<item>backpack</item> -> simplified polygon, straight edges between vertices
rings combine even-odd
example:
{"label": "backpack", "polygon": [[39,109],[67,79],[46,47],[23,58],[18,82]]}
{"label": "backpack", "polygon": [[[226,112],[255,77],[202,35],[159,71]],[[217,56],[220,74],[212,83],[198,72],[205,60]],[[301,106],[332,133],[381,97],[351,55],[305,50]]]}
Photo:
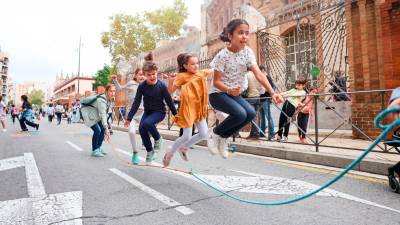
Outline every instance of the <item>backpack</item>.
{"label": "backpack", "polygon": [[83,114],[82,116],[82,112],[81,110],[86,108],[87,107],[95,107],[92,104],[96,101],[97,101],[98,98],[103,98],[101,99],[107,100],[101,95],[103,94],[98,94],[100,95],[93,95],[85,98],[81,100],[81,107],[79,109],[79,113],[80,119],[84,121]]}

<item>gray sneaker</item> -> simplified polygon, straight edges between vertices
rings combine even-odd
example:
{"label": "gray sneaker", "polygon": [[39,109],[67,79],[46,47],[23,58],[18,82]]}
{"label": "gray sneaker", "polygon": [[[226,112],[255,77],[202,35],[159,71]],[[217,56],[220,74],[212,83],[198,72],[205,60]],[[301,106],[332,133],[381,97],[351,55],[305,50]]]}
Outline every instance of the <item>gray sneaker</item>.
{"label": "gray sneaker", "polygon": [[146,164],[149,165],[152,163],[154,155],[154,149],[153,151],[147,152],[146,159]]}
{"label": "gray sneaker", "polygon": [[154,150],[157,152],[161,150],[162,149],[163,139],[160,135],[160,139],[155,141],[154,144]]}

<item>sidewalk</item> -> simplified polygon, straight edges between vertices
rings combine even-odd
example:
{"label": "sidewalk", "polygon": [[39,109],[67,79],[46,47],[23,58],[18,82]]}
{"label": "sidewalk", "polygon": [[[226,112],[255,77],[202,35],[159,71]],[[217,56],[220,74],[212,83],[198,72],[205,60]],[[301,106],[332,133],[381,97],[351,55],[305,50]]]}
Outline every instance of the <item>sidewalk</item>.
{"label": "sidewalk", "polygon": [[[360,155],[362,151],[356,150],[352,150],[341,148],[319,147],[319,152],[315,152],[315,147],[311,145],[307,145],[273,142],[269,142],[264,139],[256,140],[248,140],[243,138],[239,138],[234,142],[230,142],[231,145],[236,145],[238,153],[239,152],[295,161],[310,163],[320,165],[342,168],[346,167],[354,159]],[[400,160],[400,154],[393,154],[396,150],[391,150],[392,153],[374,152],[369,153],[364,160],[353,169],[353,170],[377,174],[386,175],[388,166],[391,166]],[[370,141],[360,140],[354,140],[346,138],[334,137],[329,137],[322,143],[325,145],[332,145],[350,148],[367,148],[371,143]],[[170,140],[174,140],[178,137],[179,131],[178,127],[173,126],[169,131],[166,125],[160,124],[158,128],[164,139]],[[122,125],[118,126],[116,124],[112,127],[116,130],[127,131]],[[289,135],[289,141],[294,142],[298,142],[296,135]],[[206,146],[206,141],[202,141],[197,145]],[[248,133],[244,132],[240,134],[243,137],[247,137]],[[321,141],[324,137],[320,137]]]}

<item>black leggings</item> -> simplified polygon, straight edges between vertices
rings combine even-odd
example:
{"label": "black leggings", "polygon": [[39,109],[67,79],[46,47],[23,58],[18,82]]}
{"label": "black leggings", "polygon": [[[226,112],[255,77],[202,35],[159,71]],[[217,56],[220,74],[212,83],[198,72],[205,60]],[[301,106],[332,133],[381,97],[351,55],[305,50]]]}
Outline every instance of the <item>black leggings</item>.
{"label": "black leggings", "polygon": [[307,128],[308,124],[309,117],[309,113],[305,113],[299,112],[298,116],[297,117],[297,122],[299,127],[298,129],[299,137],[304,138],[306,137]]}
{"label": "black leggings", "polygon": [[289,133],[290,123],[290,118],[294,115],[296,108],[290,102],[286,100],[283,105],[279,120],[279,125],[278,136],[281,137],[282,137],[282,132],[284,136],[287,137]]}
{"label": "black leggings", "polygon": [[394,171],[395,172],[400,176],[400,162],[398,162],[398,163],[388,169],[389,171],[389,175],[394,175]]}

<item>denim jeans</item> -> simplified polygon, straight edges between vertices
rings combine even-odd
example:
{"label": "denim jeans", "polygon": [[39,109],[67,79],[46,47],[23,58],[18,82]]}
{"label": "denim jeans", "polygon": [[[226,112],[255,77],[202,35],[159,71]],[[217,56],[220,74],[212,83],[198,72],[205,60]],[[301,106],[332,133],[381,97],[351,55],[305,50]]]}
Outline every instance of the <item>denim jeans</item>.
{"label": "denim jeans", "polygon": [[151,141],[149,133],[154,139],[155,140],[159,140],[161,137],[156,127],[156,125],[160,122],[165,118],[166,114],[165,112],[159,112],[155,111],[153,112],[145,112],[142,117],[140,123],[139,128],[139,132],[142,139],[142,142],[145,147],[147,152],[149,152],[153,150],[152,142]]}
{"label": "denim jeans", "polygon": [[[256,116],[252,119],[250,135],[250,137],[259,137],[260,133],[258,128],[254,125],[256,124],[257,126],[258,124],[257,116]],[[260,99],[258,98],[247,98],[246,101],[250,103],[250,104],[253,108],[255,110],[256,114],[257,115],[258,110],[260,107]]]}
{"label": "denim jeans", "polygon": [[225,113],[229,115],[224,121],[214,128],[214,133],[224,138],[228,138],[233,134],[238,131],[251,121],[256,115],[254,108],[244,99],[240,96],[231,96],[225,93],[212,93],[209,97],[210,103],[213,107],[215,109]]}
{"label": "denim jeans", "polygon": [[260,112],[261,116],[261,130],[265,135],[266,129],[266,121],[268,121],[268,138],[272,138],[274,135],[274,122],[272,117],[271,108],[271,101],[267,100],[266,101],[262,103]]}
{"label": "denim jeans", "polygon": [[91,128],[93,131],[94,132],[92,138],[92,151],[93,151],[101,147],[104,139],[105,133],[105,129],[101,121],[99,122],[91,127]]}

